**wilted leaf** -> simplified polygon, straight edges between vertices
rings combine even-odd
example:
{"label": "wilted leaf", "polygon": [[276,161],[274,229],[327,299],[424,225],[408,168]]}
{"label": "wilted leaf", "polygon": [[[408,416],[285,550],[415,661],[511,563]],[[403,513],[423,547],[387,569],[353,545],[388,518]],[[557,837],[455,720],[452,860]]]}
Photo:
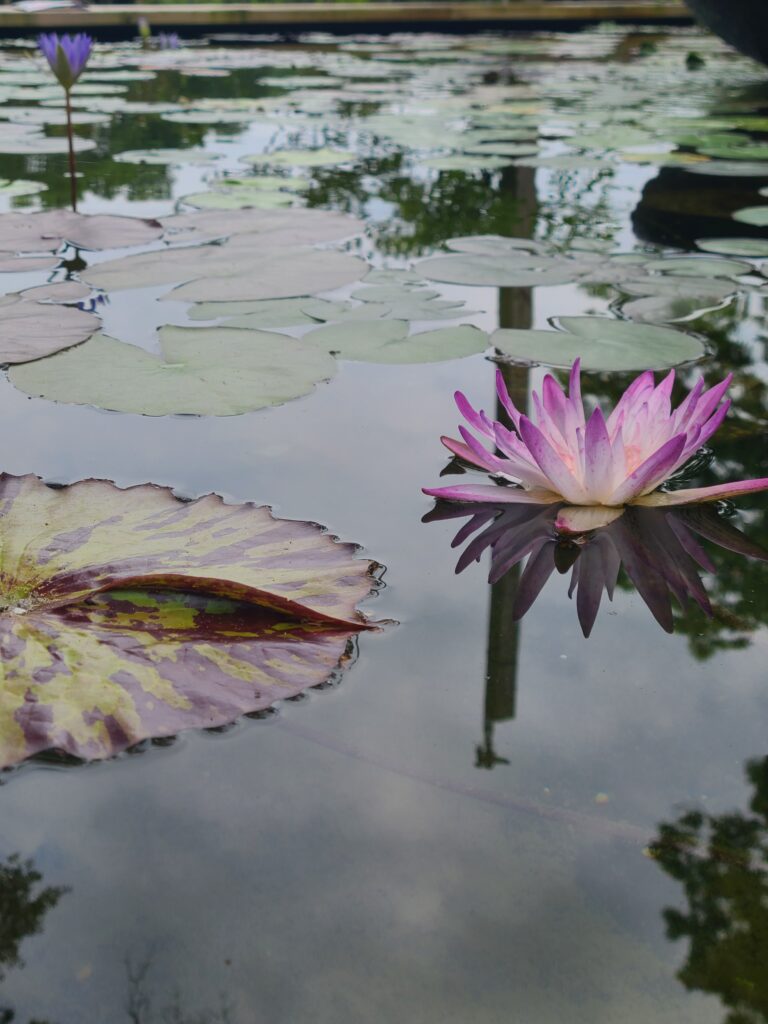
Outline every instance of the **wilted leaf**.
{"label": "wilted leaf", "polygon": [[66,403],[91,405],[110,410],[148,415],[186,414],[205,415],[234,415],[282,403],[309,393],[319,381],[333,377],[337,364],[326,352],[302,340],[276,333],[230,328],[192,328],[165,326],[159,330],[162,357],[103,335],[96,335],[83,345],[46,360],[10,371],[11,380],[24,393]]}
{"label": "wilted leaf", "polygon": [[0,766],[9,766],[43,750],[56,749],[87,760],[108,757],[146,738],[168,736],[182,729],[219,726],[326,680],[343,660],[350,636],[367,625],[355,607],[372,589],[372,564],[356,557],[354,546],[337,543],[314,524],[274,519],[267,508],[227,504],[213,495],[186,504],[161,487],[143,486],[122,490],[104,481],[87,481],[62,489],[51,489],[34,477],[13,477],[0,475],[0,640],[3,650],[0,680]]}

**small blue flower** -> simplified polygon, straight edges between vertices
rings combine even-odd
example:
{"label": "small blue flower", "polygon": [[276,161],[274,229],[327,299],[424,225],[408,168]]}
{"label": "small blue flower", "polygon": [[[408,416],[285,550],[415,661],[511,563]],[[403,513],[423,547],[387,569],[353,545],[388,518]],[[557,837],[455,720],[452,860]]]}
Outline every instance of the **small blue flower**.
{"label": "small blue flower", "polygon": [[64,35],[60,36],[56,33],[41,34],[38,38],[38,44],[39,48],[46,58],[54,74],[65,90],[70,90],[84,70],[92,49],[93,41],[87,34],[79,33],[74,36]]}

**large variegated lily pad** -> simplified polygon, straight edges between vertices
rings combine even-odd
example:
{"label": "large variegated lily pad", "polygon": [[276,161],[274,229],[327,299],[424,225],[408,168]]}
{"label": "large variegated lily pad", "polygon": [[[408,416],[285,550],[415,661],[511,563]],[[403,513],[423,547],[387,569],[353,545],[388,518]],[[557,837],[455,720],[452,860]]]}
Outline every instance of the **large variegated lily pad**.
{"label": "large variegated lily pad", "polygon": [[166,326],[159,331],[162,357],[104,335],[96,335],[83,345],[47,359],[10,370],[13,383],[24,393],[66,403],[92,405],[109,410],[149,415],[186,414],[209,415],[233,415],[283,403],[309,393],[318,382],[335,375],[336,361],[320,347],[278,333],[232,328],[190,328]]}
{"label": "large variegated lily pad", "polygon": [[702,358],[705,352],[702,342],[695,336],[665,327],[614,320],[602,317],[561,317],[557,322],[558,330],[551,331],[535,330],[499,329],[490,338],[502,357],[525,363],[539,363],[559,367],[569,367],[578,357],[584,369],[608,371],[629,371],[666,368]]}
{"label": "large variegated lily pad", "polygon": [[315,524],[275,519],[267,508],[226,504],[215,495],[184,503],[164,489],[146,485],[123,490],[103,481],[85,481],[66,488],[51,489],[35,477],[0,476],[0,766],[13,765],[40,751],[57,750],[87,760],[107,758],[146,738],[170,736],[182,729],[220,726],[327,680],[344,660],[350,638],[367,624],[355,606],[371,592],[373,565],[357,556],[353,545],[337,543]]}

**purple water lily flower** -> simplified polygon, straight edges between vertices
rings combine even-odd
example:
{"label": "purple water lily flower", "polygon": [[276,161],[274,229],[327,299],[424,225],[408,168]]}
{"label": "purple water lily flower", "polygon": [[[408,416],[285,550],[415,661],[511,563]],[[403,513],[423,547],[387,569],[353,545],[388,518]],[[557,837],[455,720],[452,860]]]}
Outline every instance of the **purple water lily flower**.
{"label": "purple water lily flower", "polygon": [[181,42],[178,33],[174,32],[169,33],[159,32],[156,37],[157,46],[161,50],[166,50],[177,49],[181,47]]}
{"label": "purple water lily flower", "polygon": [[88,34],[80,33],[73,36],[65,35],[60,36],[56,33],[39,34],[38,45],[56,77],[65,90],[69,91],[83,72],[92,50],[93,40]]}
{"label": "purple water lily flower", "polygon": [[426,494],[451,501],[544,504],[566,502],[558,516],[558,530],[576,533],[604,526],[621,516],[626,506],[663,507],[707,502],[768,489],[768,477],[698,488],[664,491],[657,489],[709,439],[726,416],[731,401],[723,400],[732,375],[707,391],[701,378],[677,408],[670,407],[674,370],[656,386],[652,372],[646,370],[631,383],[607,418],[598,406],[587,420],[581,396],[579,359],[571,370],[568,397],[552,375],[545,376],[541,396],[533,392],[534,413],[530,418],[518,411],[508,393],[501,372],[496,376],[499,399],[514,425],[513,431],[474,408],[460,391],[455,394],[458,408],[475,432],[459,427],[463,441],[442,437],[443,443],[453,454],[516,486],[468,485],[424,489]]}

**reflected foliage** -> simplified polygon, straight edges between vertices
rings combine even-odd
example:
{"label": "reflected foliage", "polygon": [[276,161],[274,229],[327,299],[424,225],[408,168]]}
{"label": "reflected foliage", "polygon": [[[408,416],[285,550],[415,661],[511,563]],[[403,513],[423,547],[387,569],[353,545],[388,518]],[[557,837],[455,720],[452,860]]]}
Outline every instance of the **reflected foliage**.
{"label": "reflected foliage", "polygon": [[23,861],[15,853],[0,864],[0,981],[4,976],[6,968],[24,966],[18,949],[24,938],[41,932],[44,918],[48,911],[54,907],[67,889],[59,887],[41,887],[43,877],[35,868],[31,860]]}
{"label": "reflected foliage", "polygon": [[715,815],[691,810],[674,822],[662,824],[650,851],[666,873],[683,886],[687,907],[683,910],[668,907],[664,912],[667,936],[671,941],[689,940],[687,959],[677,976],[688,990],[697,990],[718,996],[728,1010],[723,1024],[760,1024],[768,1020],[768,757],[747,764],[746,776],[754,791],[748,814],[737,812]]}
{"label": "reflected foliage", "polygon": [[713,607],[700,577],[701,569],[714,574],[717,570],[698,538],[704,538],[727,551],[763,562],[768,561],[768,550],[750,540],[710,506],[691,506],[665,510],[627,506],[623,514],[607,527],[572,536],[559,533],[555,523],[562,504],[545,506],[441,503],[423,519],[427,522],[457,518],[468,518],[452,541],[453,548],[466,544],[455,568],[458,574],[490,550],[489,583],[495,584],[526,560],[509,612],[513,622],[522,618],[535,602],[552,573],[570,574],[569,596],[575,596],[578,617],[584,636],[590,636],[605,592],[611,600],[622,571],[664,630],[671,633],[676,625],[673,599],[688,615],[693,604],[708,617],[713,615]]}

